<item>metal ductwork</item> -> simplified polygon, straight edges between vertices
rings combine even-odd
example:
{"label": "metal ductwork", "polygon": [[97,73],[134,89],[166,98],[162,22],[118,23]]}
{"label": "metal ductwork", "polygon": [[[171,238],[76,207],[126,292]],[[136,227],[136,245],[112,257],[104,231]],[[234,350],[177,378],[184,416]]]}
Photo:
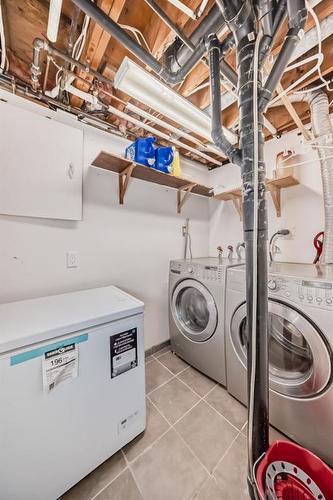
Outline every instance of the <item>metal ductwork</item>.
{"label": "metal ductwork", "polygon": [[[310,105],[311,115],[312,133],[318,145],[333,147],[333,129],[329,114],[329,100],[327,94],[321,90],[310,92],[302,94],[296,94],[289,96],[292,102],[306,102]],[[323,190],[323,194],[325,221],[325,234],[323,252],[323,260],[325,264],[333,264],[333,165],[332,150],[324,147],[318,149],[318,153],[320,161],[321,173]]]}

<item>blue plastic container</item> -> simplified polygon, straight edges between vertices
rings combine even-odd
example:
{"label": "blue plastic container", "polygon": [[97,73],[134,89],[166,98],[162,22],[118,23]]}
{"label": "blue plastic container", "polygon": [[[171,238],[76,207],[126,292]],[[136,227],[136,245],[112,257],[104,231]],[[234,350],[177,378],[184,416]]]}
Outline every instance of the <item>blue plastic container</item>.
{"label": "blue plastic container", "polygon": [[136,162],[144,165],[150,167],[155,167],[155,149],[154,144],[156,141],[156,137],[147,137],[145,138],[139,138],[133,143],[126,147],[125,153],[125,157]]}
{"label": "blue plastic container", "polygon": [[166,173],[170,173],[172,170],[171,164],[172,164],[174,156],[174,152],[172,147],[166,146],[168,147],[160,147],[156,148],[155,153],[155,163],[154,167],[155,169]]}

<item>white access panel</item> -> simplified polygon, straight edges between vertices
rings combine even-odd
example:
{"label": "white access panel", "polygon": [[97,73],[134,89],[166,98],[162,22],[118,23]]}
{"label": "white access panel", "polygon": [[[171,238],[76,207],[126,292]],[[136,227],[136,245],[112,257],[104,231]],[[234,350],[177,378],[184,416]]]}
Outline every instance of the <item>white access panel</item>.
{"label": "white access panel", "polygon": [[[42,342],[22,346],[22,339],[32,337],[23,335],[23,330],[15,341],[20,347],[2,352],[0,343],[0,500],[55,500],[95,468],[145,429],[145,391],[143,313],[143,304],[114,287],[97,289],[59,296],[62,303],[66,295],[71,299],[68,305],[72,308],[76,299],[75,315],[80,316],[79,303],[84,299],[91,298],[91,305],[81,309],[81,315],[84,323],[91,324],[93,308],[97,311],[96,323],[103,322],[97,326],[84,328],[51,338],[47,335],[41,335]],[[62,381],[50,390],[43,381],[43,367],[48,353],[53,353],[61,346],[74,346],[78,355],[78,375]],[[129,356],[128,350],[123,363],[113,350],[115,341],[128,332],[136,341],[136,353],[130,356],[131,365],[127,363]],[[43,305],[51,316],[52,305],[57,306],[57,296],[44,298]],[[0,319],[1,329],[9,325],[8,316],[1,323],[7,304],[0,306]],[[122,319],[112,305],[112,295],[119,304],[123,303]],[[110,302],[110,316],[117,319],[104,323],[106,303]],[[33,299],[31,307],[35,312],[38,308],[39,299]],[[24,311],[24,302],[18,302],[18,313]],[[64,310],[64,317],[70,316],[75,320],[73,312]],[[50,332],[52,326],[49,318],[48,323]],[[58,313],[56,306],[53,312]]]}
{"label": "white access panel", "polygon": [[0,100],[0,149],[1,153],[0,168],[0,214],[75,220],[82,220],[82,173],[83,131],[48,118],[42,115],[29,111]]}

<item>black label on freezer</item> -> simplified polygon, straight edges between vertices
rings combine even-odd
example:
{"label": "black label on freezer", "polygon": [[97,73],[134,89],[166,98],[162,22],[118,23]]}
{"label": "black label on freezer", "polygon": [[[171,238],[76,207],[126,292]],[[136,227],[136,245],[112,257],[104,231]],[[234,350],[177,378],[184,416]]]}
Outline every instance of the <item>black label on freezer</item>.
{"label": "black label on freezer", "polygon": [[138,363],[137,354],[137,327],[124,332],[116,334],[110,337],[110,346],[111,368],[111,379],[136,367]]}

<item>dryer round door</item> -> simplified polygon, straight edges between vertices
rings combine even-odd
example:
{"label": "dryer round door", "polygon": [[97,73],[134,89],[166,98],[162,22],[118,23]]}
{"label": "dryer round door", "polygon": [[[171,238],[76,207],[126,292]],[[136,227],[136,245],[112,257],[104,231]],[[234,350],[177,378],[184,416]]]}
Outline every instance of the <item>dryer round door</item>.
{"label": "dryer round door", "polygon": [[205,286],[196,280],[190,279],[185,279],[176,285],[171,298],[171,309],[173,318],[178,328],[184,336],[193,341],[200,342],[208,340],[214,333],[216,329],[218,317],[217,310],[213,296]]}
{"label": "dryer round door", "polygon": [[[270,388],[276,392],[287,396],[304,398],[316,395],[323,391],[331,380],[331,369],[330,352],[320,330],[303,314],[286,303],[269,300],[269,315],[268,319],[269,337],[269,366]],[[243,365],[247,368],[247,340],[246,317],[246,306],[244,302],[234,313],[231,323],[231,337],[234,348]]]}

